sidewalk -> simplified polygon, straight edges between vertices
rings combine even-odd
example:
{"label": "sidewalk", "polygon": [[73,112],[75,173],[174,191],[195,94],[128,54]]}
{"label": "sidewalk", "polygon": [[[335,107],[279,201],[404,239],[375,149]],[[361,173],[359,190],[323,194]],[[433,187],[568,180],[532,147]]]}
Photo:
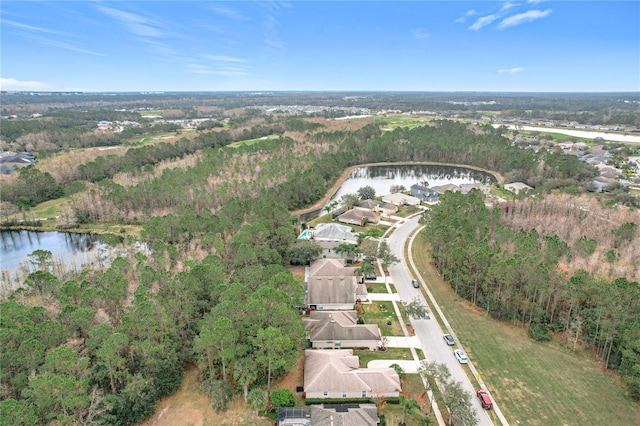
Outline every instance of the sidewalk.
{"label": "sidewalk", "polygon": [[416,336],[384,336],[387,340],[386,347],[392,348],[411,348],[409,347],[417,348],[421,348],[419,338]]}
{"label": "sidewalk", "polygon": [[388,360],[372,360],[367,363],[367,368],[384,368],[389,367],[393,364],[398,364],[406,374],[416,374],[420,366],[420,362],[413,360],[396,360],[390,359]]}

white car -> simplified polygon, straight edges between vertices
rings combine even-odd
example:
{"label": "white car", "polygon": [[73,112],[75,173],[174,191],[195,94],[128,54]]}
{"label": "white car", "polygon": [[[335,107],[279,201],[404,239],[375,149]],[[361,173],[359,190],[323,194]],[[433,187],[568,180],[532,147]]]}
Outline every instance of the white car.
{"label": "white car", "polygon": [[464,351],[459,349],[454,350],[454,352],[455,356],[461,364],[465,364],[468,363],[468,358]]}

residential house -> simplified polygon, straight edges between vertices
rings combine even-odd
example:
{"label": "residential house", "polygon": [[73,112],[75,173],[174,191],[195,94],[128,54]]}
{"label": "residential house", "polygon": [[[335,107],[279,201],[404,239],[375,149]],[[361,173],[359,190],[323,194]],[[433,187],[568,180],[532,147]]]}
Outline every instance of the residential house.
{"label": "residential house", "polygon": [[375,212],[369,211],[354,208],[347,211],[338,217],[338,221],[355,225],[362,226],[366,225],[368,223],[379,223],[381,214]]}
{"label": "residential house", "polygon": [[337,426],[341,425],[356,426],[375,426],[379,424],[380,420],[377,413],[377,408],[375,404],[333,404],[311,405],[311,421],[313,426]]}
{"label": "residential house", "polygon": [[333,223],[321,223],[316,226],[313,234],[313,238],[323,249],[322,258],[328,258],[343,259],[346,253],[339,253],[335,252],[335,248],[341,244],[358,244],[358,235],[352,232],[352,228],[349,226]]}
{"label": "residential house", "polygon": [[357,348],[366,347],[372,350],[378,349],[382,345],[380,328],[374,324],[357,324],[358,317],[355,310],[349,311],[311,311],[309,317],[303,319],[311,344],[313,348]]}
{"label": "residential house", "polygon": [[431,189],[440,194],[444,194],[447,191],[457,192],[460,191],[460,187],[458,185],[448,183],[450,184],[446,184],[437,186],[432,186]]}
{"label": "residential house", "polygon": [[477,183],[467,183],[459,185],[460,189],[460,191],[464,194],[468,194],[471,190],[476,189],[483,193],[483,194],[487,194],[491,191],[490,190],[488,186],[484,184],[475,182]]}
{"label": "residential house", "polygon": [[375,426],[379,424],[380,420],[377,413],[377,407],[373,404],[324,404],[301,407],[281,407],[278,411],[278,426],[338,426],[342,425],[357,426]]}
{"label": "residential house", "polygon": [[369,211],[376,212],[380,213],[382,217],[388,217],[398,212],[398,206],[390,203],[387,203],[375,200],[368,199],[363,201],[354,207],[357,209]]}
{"label": "residential house", "polygon": [[418,198],[423,202],[428,203],[437,203],[439,200],[439,194],[435,191],[425,186],[417,184],[415,184],[410,187],[410,194]]}
{"label": "residential house", "polygon": [[357,244],[358,240],[358,235],[352,232],[352,228],[348,226],[332,223],[321,223],[316,226],[313,235],[314,240],[319,241],[325,241],[336,242],[338,246],[340,243]]}
{"label": "residential house", "polygon": [[310,405],[305,407],[280,407],[278,410],[278,426],[312,426],[312,422],[311,415],[311,409]]}
{"label": "residential house", "polygon": [[320,350],[306,349],[305,353],[304,376],[304,389],[307,398],[364,398],[387,397],[398,397],[401,390],[400,380],[396,371],[392,368],[359,368],[359,356],[353,356],[353,349],[327,350]]}
{"label": "residential house", "polygon": [[[357,294],[359,285],[357,276],[318,276],[316,277],[310,277],[307,283],[306,302],[306,306],[311,310],[344,310],[353,309],[356,300],[361,299]],[[329,261],[334,259],[325,259]]]}
{"label": "residential house", "polygon": [[330,259],[319,259],[312,262],[308,269],[306,288],[306,305],[311,310],[348,310],[353,309],[355,302],[359,299],[363,301],[368,299],[368,293],[362,277],[355,272],[356,267],[346,267],[344,263],[344,259]]}
{"label": "residential house", "polygon": [[390,203],[398,206],[409,205],[420,205],[421,199],[416,197],[402,193],[393,193],[382,196],[382,202]]}
{"label": "residential house", "polygon": [[532,190],[533,188],[526,184],[522,182],[515,182],[507,184],[504,185],[504,189],[516,194],[524,190]]}

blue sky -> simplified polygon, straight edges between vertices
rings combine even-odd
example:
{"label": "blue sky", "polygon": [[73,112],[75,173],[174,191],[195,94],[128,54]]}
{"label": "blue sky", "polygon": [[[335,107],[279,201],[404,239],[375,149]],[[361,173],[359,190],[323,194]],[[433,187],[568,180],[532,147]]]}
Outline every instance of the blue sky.
{"label": "blue sky", "polygon": [[399,91],[552,91],[640,91],[640,1],[547,1],[531,0],[509,1],[293,1],[283,2],[253,1],[1,1],[0,87],[4,90],[99,91],[274,91],[278,90]]}

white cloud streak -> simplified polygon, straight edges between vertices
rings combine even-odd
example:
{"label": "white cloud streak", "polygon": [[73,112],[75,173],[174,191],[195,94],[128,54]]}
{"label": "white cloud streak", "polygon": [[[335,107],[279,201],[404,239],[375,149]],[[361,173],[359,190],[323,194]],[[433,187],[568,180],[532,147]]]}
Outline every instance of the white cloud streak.
{"label": "white cloud streak", "polygon": [[466,12],[465,15],[462,16],[454,20],[455,23],[461,23],[461,24],[466,22],[467,17],[473,16],[477,13],[475,10],[471,9]]}
{"label": "white cloud streak", "polygon": [[69,34],[62,32],[45,28],[39,27],[34,26],[25,24],[10,20],[3,19],[2,22],[3,25],[8,25],[15,28],[25,31],[30,32],[51,34],[64,35],[69,35]]}
{"label": "white cloud streak", "polygon": [[526,12],[514,15],[504,19],[498,24],[498,29],[504,29],[512,27],[526,23],[536,20],[541,19],[552,13],[552,9],[548,9],[543,11],[539,10],[530,10]]}
{"label": "white cloud streak", "polygon": [[224,17],[240,21],[248,20],[248,18],[243,14],[235,9],[224,6],[219,5],[215,5],[208,8],[215,13]]}
{"label": "white cloud streak", "polygon": [[224,55],[215,55],[205,54],[207,55],[202,55],[204,58],[213,61],[220,62],[241,63],[246,63],[247,61],[248,60],[242,58],[232,57]]}
{"label": "white cloud streak", "polygon": [[498,70],[498,74],[514,74],[522,72],[526,69],[522,67],[513,67],[515,68],[505,69],[500,69]]}
{"label": "white cloud streak", "polygon": [[163,36],[163,32],[158,28],[162,25],[153,20],[140,15],[104,6],[97,6],[97,9],[106,15],[118,21],[125,26],[129,32],[139,36],[159,38]]}
{"label": "white cloud streak", "polygon": [[480,18],[476,20],[477,21],[467,28],[476,31],[490,24],[496,20],[500,18],[500,16],[496,14],[492,14]]}

